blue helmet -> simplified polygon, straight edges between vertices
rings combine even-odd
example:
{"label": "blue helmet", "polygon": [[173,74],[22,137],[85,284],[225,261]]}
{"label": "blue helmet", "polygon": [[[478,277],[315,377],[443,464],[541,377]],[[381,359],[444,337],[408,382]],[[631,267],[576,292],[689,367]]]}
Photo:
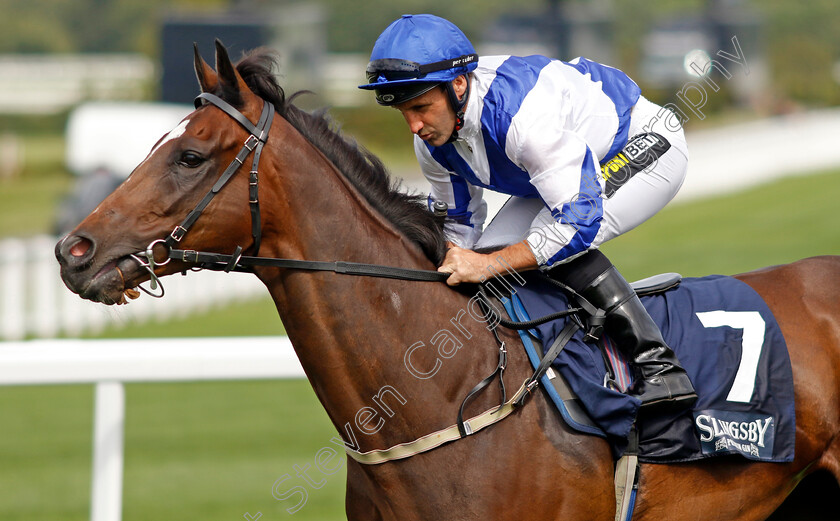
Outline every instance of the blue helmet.
{"label": "blue helmet", "polygon": [[404,15],[388,26],[376,41],[366,71],[368,83],[358,87],[362,89],[374,90],[377,102],[382,105],[395,105],[414,98],[432,89],[437,85],[450,82],[460,75],[466,74],[476,68],[478,57],[471,43],[460,29],[448,20],[429,14]]}

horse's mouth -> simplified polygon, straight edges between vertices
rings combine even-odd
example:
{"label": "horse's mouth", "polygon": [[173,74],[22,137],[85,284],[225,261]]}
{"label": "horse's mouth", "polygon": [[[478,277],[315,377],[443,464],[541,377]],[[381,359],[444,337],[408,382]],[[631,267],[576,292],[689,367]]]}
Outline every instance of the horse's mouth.
{"label": "horse's mouth", "polygon": [[69,289],[85,299],[109,305],[117,305],[127,303],[129,299],[137,298],[139,292],[135,288],[141,283],[149,279],[148,272],[140,267],[139,262],[129,255],[125,255],[107,262],[92,276],[88,278],[81,273],[73,273],[62,270],[62,278]]}

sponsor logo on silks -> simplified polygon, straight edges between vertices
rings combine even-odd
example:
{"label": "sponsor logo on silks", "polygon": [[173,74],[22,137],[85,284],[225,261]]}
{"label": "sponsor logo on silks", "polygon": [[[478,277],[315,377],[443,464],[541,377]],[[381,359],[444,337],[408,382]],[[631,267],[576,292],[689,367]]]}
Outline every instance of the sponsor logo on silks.
{"label": "sponsor logo on silks", "polygon": [[602,176],[605,180],[610,178],[614,174],[620,170],[621,168],[629,163],[629,159],[621,152],[618,152],[613,158],[603,165],[601,167]]}
{"label": "sponsor logo on silks", "polygon": [[643,158],[651,148],[658,144],[662,141],[658,135],[654,133],[646,133],[635,137],[629,141],[627,145],[623,148],[622,152],[627,155],[630,161],[635,162],[639,162],[640,158]]}
{"label": "sponsor logo on silks", "polygon": [[750,459],[761,460],[773,459],[776,420],[773,416],[761,415],[752,413],[712,410],[694,411],[696,426],[700,439],[703,454],[739,453]]}
{"label": "sponsor logo on silks", "polygon": [[657,133],[646,133],[635,136],[629,140],[626,146],[612,158],[601,166],[602,177],[607,181],[622,169],[628,170],[623,173],[621,183],[625,182],[636,173],[643,170],[652,164],[666,151],[670,148],[670,143]]}

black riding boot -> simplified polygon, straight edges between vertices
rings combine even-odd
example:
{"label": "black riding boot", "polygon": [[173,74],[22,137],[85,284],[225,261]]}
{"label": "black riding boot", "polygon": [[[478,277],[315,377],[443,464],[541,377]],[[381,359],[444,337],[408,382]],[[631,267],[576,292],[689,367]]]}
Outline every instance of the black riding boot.
{"label": "black riding boot", "polygon": [[579,293],[595,306],[606,311],[605,331],[632,361],[637,373],[632,393],[641,400],[643,411],[660,410],[676,410],[688,408],[696,401],[697,397],[691,382],[674,353],[666,344],[657,325],[652,319],[634,291],[612,264]]}

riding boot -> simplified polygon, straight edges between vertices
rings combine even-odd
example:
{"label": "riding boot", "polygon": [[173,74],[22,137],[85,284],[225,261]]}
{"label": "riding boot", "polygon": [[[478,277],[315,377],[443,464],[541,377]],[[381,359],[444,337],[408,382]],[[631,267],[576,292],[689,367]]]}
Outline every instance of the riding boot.
{"label": "riding boot", "polygon": [[658,327],[649,314],[634,291],[614,266],[610,266],[590,283],[580,294],[596,307],[604,310],[606,315],[605,330],[631,360],[637,374],[632,392],[642,402],[643,411],[681,410],[689,407],[698,399],[692,384],[673,351],[666,344]]}

